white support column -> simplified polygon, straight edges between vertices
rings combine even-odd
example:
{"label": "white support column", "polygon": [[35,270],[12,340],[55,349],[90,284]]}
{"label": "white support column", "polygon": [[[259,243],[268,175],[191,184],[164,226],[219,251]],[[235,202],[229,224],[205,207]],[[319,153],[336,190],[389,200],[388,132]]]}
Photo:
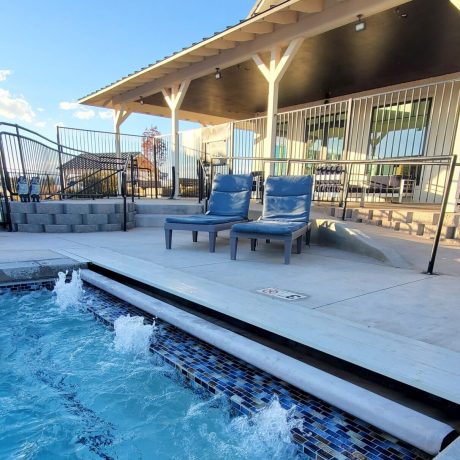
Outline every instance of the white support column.
{"label": "white support column", "polygon": [[[122,105],[114,110],[114,121],[115,143],[115,147],[116,157],[121,160],[122,156],[121,154],[120,135],[120,128],[122,123],[127,119],[131,112],[127,111]],[[120,196],[122,191],[121,188],[121,184],[122,180],[121,178],[121,174],[119,174],[118,181],[118,193]]]}
{"label": "white support column", "polygon": [[177,198],[179,193],[179,166],[180,168],[178,130],[179,126],[178,111],[182,103],[190,83],[190,80],[186,80],[170,88],[163,88],[162,92],[166,102],[171,111],[171,133],[172,147],[174,154],[175,178],[174,176],[175,186],[175,191],[174,198]]}
{"label": "white support column", "polygon": [[266,137],[264,151],[264,156],[267,158],[274,156],[276,141],[276,119],[278,108],[278,97],[279,83],[293,58],[303,41],[303,38],[297,38],[290,42],[283,54],[280,46],[273,47],[270,51],[270,61],[268,66],[263,60],[259,54],[251,56],[262,74],[268,82],[267,117],[267,124]]}

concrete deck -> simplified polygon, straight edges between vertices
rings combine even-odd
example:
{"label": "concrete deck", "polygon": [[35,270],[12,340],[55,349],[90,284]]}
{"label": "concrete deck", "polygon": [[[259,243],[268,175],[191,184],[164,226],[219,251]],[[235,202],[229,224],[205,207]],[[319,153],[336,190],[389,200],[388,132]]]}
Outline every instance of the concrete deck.
{"label": "concrete deck", "polygon": [[[11,263],[16,257],[37,257],[37,248],[80,260],[91,261],[190,299],[263,328],[413,386],[456,403],[460,403],[460,337],[458,333],[460,286],[460,250],[444,246],[439,253],[438,271],[452,275],[430,276],[422,274],[429,256],[429,247],[424,242],[412,241],[401,253],[413,268],[397,269],[370,258],[336,249],[313,245],[301,255],[293,255],[290,266],[282,265],[282,247],[276,243],[260,245],[255,253],[250,251],[248,243],[241,241],[237,261],[229,260],[228,233],[219,238],[215,255],[207,251],[207,235],[200,235],[198,243],[192,244],[190,233],[177,231],[173,235],[173,250],[167,251],[164,247],[163,229],[135,229],[129,232],[49,235],[43,234],[0,233],[0,263]],[[255,291],[269,286],[304,294],[306,298],[292,302],[275,299]]]}

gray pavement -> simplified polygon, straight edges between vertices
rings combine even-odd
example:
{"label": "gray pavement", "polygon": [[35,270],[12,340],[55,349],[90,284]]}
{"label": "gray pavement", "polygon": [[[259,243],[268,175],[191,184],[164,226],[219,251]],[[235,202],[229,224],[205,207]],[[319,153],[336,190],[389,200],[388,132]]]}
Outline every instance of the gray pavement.
{"label": "gray pavement", "polygon": [[[289,266],[283,265],[282,247],[275,242],[269,244],[261,243],[255,252],[250,252],[248,242],[241,241],[236,262],[229,259],[228,233],[221,233],[214,255],[208,252],[206,235],[200,235],[198,243],[192,243],[189,232],[173,232],[173,250],[164,249],[164,234],[162,228],[136,229],[126,232],[48,235],[0,232],[0,265],[21,261],[56,259],[71,257],[81,261],[94,260],[128,274],[139,275],[153,285],[161,280],[165,287],[185,296],[196,295],[208,305],[223,305],[228,313],[234,313],[255,324],[263,318],[264,326],[312,346],[327,347],[330,353],[346,354],[350,361],[373,368],[380,367],[402,379],[410,366],[414,382],[425,380],[433,391],[457,399],[460,375],[460,337],[458,333],[460,286],[460,253],[458,247],[442,246],[437,269],[444,275],[432,276],[422,274],[430,253],[429,242],[412,239],[406,242],[380,233],[375,237],[376,228],[360,225],[359,230],[369,231],[369,236],[397,248],[412,268],[394,268],[372,258],[320,245],[307,246],[301,255],[293,255]],[[269,287],[289,290],[306,296],[292,303],[259,294],[257,290]]]}

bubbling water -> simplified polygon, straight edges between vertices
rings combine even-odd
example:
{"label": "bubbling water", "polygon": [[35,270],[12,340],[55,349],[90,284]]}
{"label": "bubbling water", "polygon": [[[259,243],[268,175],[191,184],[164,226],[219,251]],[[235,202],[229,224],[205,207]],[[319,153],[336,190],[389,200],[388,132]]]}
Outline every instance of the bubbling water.
{"label": "bubbling water", "polygon": [[149,351],[150,343],[150,339],[155,329],[155,323],[151,324],[144,324],[144,318],[140,316],[121,316],[115,320],[114,324],[115,334],[114,344],[115,350],[126,353],[143,354],[147,353]]}
{"label": "bubbling water", "polygon": [[66,279],[68,272],[59,272],[58,275],[53,292],[56,296],[56,302],[63,310],[69,307],[78,305],[83,294],[83,283],[80,276],[80,270],[72,272],[71,281],[66,284]]}
{"label": "bubbling water", "polygon": [[289,409],[285,409],[281,406],[277,397],[275,397],[268,406],[261,410],[251,417],[244,416],[240,416],[233,419],[229,426],[230,431],[239,435],[240,443],[239,441],[238,450],[242,456],[249,455],[253,452],[264,452],[268,454],[273,458],[287,458],[295,455],[296,448],[291,442],[291,430],[302,427],[302,420],[298,418],[294,417],[295,405]]}

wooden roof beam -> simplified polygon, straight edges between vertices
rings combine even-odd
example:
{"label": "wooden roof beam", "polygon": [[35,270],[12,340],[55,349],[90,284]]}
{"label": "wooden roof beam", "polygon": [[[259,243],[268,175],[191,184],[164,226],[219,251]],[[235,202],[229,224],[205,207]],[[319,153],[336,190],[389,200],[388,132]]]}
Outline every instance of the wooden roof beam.
{"label": "wooden roof beam", "polygon": [[298,13],[295,11],[288,10],[286,11],[281,11],[271,14],[271,15],[264,18],[264,21],[272,23],[281,24],[293,24],[297,22],[298,20]]}
{"label": "wooden roof beam", "polygon": [[236,46],[236,42],[234,41],[224,39],[220,39],[210,43],[206,45],[206,48],[217,49],[228,49],[235,48]]}
{"label": "wooden roof beam", "polygon": [[180,62],[190,63],[194,63],[202,61],[204,58],[204,56],[194,55],[190,54],[180,58]]}
{"label": "wooden roof beam", "polygon": [[189,55],[193,55],[205,57],[213,56],[217,54],[219,54],[219,50],[208,48],[202,47],[189,53]]}
{"label": "wooden roof beam", "polygon": [[[123,107],[131,113],[139,113],[164,117],[169,118],[172,116],[169,107],[160,106],[148,104],[147,103],[141,104],[138,102],[130,102]],[[178,115],[181,120],[186,120],[212,125],[220,124],[232,121],[232,118],[229,118],[212,115],[201,113],[197,113],[180,109],[178,111]],[[241,118],[249,118],[255,115],[253,114],[244,114]]]}
{"label": "wooden roof beam", "polygon": [[269,22],[262,21],[258,21],[260,22],[251,23],[243,27],[242,30],[246,32],[258,34],[264,34],[273,32],[274,28],[274,24]]}
{"label": "wooden roof beam", "polygon": [[295,11],[302,13],[306,13],[310,14],[322,12],[324,8],[324,0],[304,0],[290,6],[289,9]]}
{"label": "wooden roof beam", "polygon": [[[237,47],[223,51],[200,62],[178,71],[173,75],[168,75],[132,90],[128,90],[113,98],[115,103],[119,104],[137,99],[141,95],[157,94],[163,87],[169,85],[174,81],[181,81],[185,79],[196,79],[214,72],[216,67],[227,68],[250,59],[253,54],[265,51],[275,45],[288,42],[297,37],[309,38],[347,24],[353,23],[356,19],[355,12],[358,11],[366,17],[400,5],[401,1],[406,2],[411,0],[349,0],[346,2],[342,2],[331,8],[326,9],[320,14],[303,15],[297,23],[276,28],[272,33],[259,36],[253,41],[242,43]],[[88,100],[95,95],[86,97]],[[207,49],[210,44],[205,44]]]}
{"label": "wooden roof beam", "polygon": [[245,31],[236,31],[227,35],[228,39],[240,42],[250,41],[254,39],[255,39],[256,35],[253,33],[249,33]]}

